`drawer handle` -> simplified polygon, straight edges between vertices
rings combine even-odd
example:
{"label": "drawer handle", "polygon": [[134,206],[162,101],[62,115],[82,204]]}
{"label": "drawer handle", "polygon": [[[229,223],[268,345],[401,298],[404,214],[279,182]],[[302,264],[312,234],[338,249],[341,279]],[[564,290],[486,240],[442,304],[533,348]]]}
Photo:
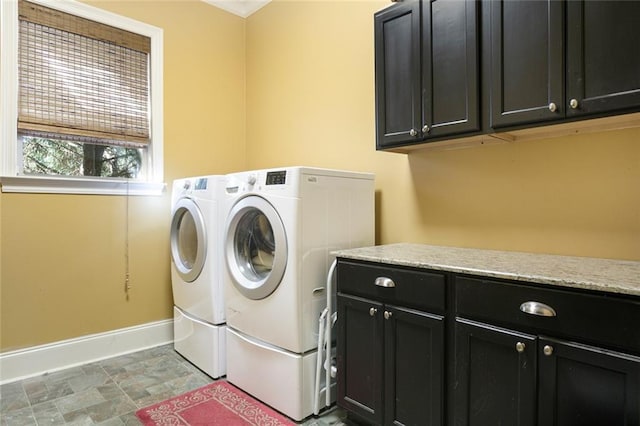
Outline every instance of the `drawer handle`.
{"label": "drawer handle", "polygon": [[391,288],[395,287],[395,284],[393,280],[389,278],[385,277],[377,277],[375,281],[375,285],[380,287]]}
{"label": "drawer handle", "polygon": [[556,311],[548,305],[538,302],[533,301],[529,301],[521,304],[519,309],[523,312],[527,314],[546,317],[556,317]]}

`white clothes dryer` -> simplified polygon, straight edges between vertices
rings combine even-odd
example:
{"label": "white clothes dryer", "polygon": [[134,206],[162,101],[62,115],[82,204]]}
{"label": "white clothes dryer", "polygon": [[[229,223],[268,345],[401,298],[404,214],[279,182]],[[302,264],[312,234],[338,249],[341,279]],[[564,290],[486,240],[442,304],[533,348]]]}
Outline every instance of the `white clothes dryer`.
{"label": "white clothes dryer", "polygon": [[225,176],[202,176],[175,180],[173,184],[170,234],[171,250],[171,273],[174,304],[174,349],[212,378],[217,378],[226,374],[226,332],[222,272],[222,237],[224,218],[224,209],[221,199],[224,189]]}
{"label": "white clothes dryer", "polygon": [[224,242],[226,265],[224,272],[227,327],[227,380],[295,420],[300,420],[313,413],[313,397],[318,335],[318,320],[326,304],[326,277],[333,258],[330,254],[333,250],[374,245],[374,178],[372,174],[303,167],[291,167],[238,173],[227,176],[226,191],[228,213],[226,221]]}

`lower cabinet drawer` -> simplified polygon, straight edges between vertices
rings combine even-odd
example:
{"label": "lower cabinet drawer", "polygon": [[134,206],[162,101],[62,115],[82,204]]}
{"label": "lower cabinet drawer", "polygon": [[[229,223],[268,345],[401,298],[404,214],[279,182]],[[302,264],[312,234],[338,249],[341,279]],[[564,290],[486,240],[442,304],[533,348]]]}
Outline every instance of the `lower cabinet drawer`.
{"label": "lower cabinet drawer", "polygon": [[338,263],[337,272],[338,291],[340,292],[373,299],[385,303],[394,304],[435,313],[442,313],[445,309],[445,275],[440,273],[408,269],[386,265],[374,265],[362,262],[347,261],[340,259]]}
{"label": "lower cabinet drawer", "polygon": [[608,294],[596,294],[476,278],[457,276],[455,282],[457,316],[515,328],[523,331],[562,337],[622,350],[640,355],[640,300]]}

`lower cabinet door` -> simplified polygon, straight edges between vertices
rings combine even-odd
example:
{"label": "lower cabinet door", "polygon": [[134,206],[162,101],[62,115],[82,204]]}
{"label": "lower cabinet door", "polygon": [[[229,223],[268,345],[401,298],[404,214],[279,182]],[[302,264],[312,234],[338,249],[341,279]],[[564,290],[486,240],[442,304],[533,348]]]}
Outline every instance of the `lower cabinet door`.
{"label": "lower cabinet door", "polygon": [[385,305],[383,315],[384,320],[385,348],[384,415],[384,425],[442,426],[443,422],[443,359],[444,333],[443,317],[393,306]]}
{"label": "lower cabinet door", "polygon": [[541,338],[539,342],[539,426],[546,426],[640,426],[640,357],[636,357],[573,343]]}
{"label": "lower cabinet door", "polygon": [[455,426],[496,425],[536,426],[536,371],[537,341],[536,336],[517,332],[457,318],[455,328],[456,341],[455,356]]}
{"label": "lower cabinet door", "polygon": [[379,425],[382,421],[383,322],[383,305],[366,299],[338,294],[337,299],[337,354],[336,358],[338,374],[337,387],[337,404],[356,416],[360,420],[372,425]]}

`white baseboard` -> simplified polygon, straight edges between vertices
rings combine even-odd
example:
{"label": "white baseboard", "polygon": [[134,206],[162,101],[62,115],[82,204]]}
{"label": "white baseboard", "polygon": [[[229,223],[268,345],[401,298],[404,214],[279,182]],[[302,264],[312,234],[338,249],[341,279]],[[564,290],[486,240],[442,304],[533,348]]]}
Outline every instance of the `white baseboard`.
{"label": "white baseboard", "polygon": [[0,384],[14,381],[105,359],[162,345],[173,342],[173,320],[169,319],[82,337],[47,344],[4,353],[0,353]]}

